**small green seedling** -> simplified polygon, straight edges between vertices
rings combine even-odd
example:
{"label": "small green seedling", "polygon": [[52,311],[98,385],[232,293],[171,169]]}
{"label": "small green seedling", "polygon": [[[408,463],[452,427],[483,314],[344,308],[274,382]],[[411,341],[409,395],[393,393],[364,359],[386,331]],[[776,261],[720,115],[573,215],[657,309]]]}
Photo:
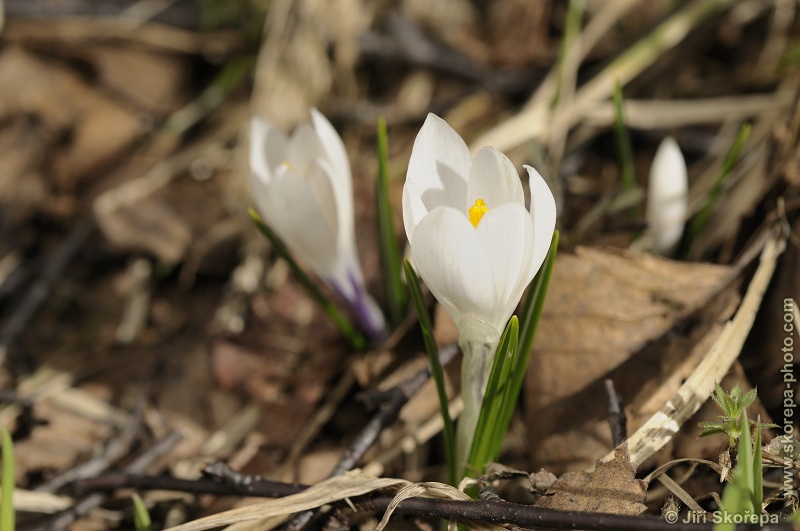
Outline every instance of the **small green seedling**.
{"label": "small green seedling", "polygon": [[[740,421],[739,444],[737,455],[737,464],[732,474],[732,480],[726,487],[722,496],[722,508],[726,517],[719,520],[714,527],[714,531],[734,531],[736,527],[736,520],[746,523],[759,523],[763,524],[766,520],[762,517],[763,495],[763,481],[761,435],[762,425],[759,418],[756,422],[748,420],[746,410],[742,409],[742,413]],[[751,441],[750,430],[751,425],[755,426],[755,441]],[[743,396],[753,394],[753,400],[755,396],[755,389]],[[741,396],[741,390],[736,386],[731,394],[737,389]]]}
{"label": "small green seedling", "polygon": [[[735,447],[742,431],[742,421],[747,417],[743,415],[746,409],[754,402],[757,395],[756,388],[743,394],[738,385],[731,389],[730,394],[725,393],[719,384],[716,384],[714,392],[711,397],[724,413],[717,416],[718,422],[700,422],[699,426],[704,430],[700,433],[701,437],[723,432],[729,436],[729,447]],[[776,424],[762,424],[761,428],[778,428]],[[749,420],[749,426],[755,426],[755,421]]]}
{"label": "small green seedling", "polygon": [[144,502],[138,494],[133,494],[132,498],[134,509],[133,513],[134,519],[134,523],[136,531],[151,531],[151,527],[152,525],[150,515]]}
{"label": "small green seedling", "polygon": [[14,531],[15,527],[15,515],[13,503],[13,495],[15,486],[14,481],[14,461],[13,444],[10,434],[4,428],[1,435],[2,439],[2,477],[0,481],[0,521],[0,531]]}

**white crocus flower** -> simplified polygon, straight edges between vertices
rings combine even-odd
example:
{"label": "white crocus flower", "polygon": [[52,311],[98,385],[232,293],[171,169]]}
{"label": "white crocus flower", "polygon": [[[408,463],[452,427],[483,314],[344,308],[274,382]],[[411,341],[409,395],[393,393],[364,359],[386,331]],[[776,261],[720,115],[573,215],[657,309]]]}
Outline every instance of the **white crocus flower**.
{"label": "white crocus flower", "polygon": [[375,338],[383,336],[385,325],[381,311],[366,291],[355,245],[352,176],[345,147],[337,132],[325,117],[315,109],[311,109],[311,124],[306,123],[298,126],[290,138],[270,124],[258,118],[251,120],[250,161],[250,179],[254,192],[256,207],[263,219],[285,243],[291,252],[309,265],[311,269],[348,302],[365,331]]}
{"label": "white crocus flower", "polygon": [[470,448],[489,373],[500,336],[522,295],[546,257],[555,226],[556,210],[554,198],[547,184],[534,168],[527,166],[532,199],[530,210],[526,209],[523,190],[517,170],[505,155],[490,147],[482,148],[473,160],[465,143],[456,132],[437,116],[429,114],[414,143],[403,193],[403,215],[405,228],[417,270],[427,286],[457,325],[459,333],[459,344],[464,354],[461,385],[464,408],[458,427],[458,459],[463,463]]}
{"label": "white crocus flower", "polygon": [[648,231],[652,240],[653,249],[656,253],[667,255],[672,253],[677,245],[682,235],[687,213],[687,168],[680,149],[674,139],[667,137],[661,143],[654,158],[650,172],[647,202],[647,211]]}

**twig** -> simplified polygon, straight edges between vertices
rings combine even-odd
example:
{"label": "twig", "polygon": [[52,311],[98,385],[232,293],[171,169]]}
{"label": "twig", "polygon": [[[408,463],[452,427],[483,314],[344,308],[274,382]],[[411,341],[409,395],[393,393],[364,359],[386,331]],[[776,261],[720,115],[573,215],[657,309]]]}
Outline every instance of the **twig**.
{"label": "twig", "polygon": [[[259,476],[240,474],[220,462],[209,465],[204,472],[211,470],[216,478],[234,478],[231,473],[240,475],[242,480],[236,481],[202,478],[192,480],[169,477],[140,475],[121,473],[112,473],[92,478],[81,479],[71,485],[74,495],[80,496],[96,491],[112,491],[125,488],[130,488],[144,491],[149,490],[166,490],[197,494],[207,494],[225,496],[233,496],[237,495],[257,497],[278,498],[301,492],[309,486],[300,484],[276,482],[264,479]],[[242,481],[245,477],[251,478],[250,482]]]}
{"label": "twig", "polygon": [[[426,368],[410,379],[388,391],[387,399],[381,408],[370,420],[357,436],[351,445],[345,452],[342,459],[328,477],[335,477],[343,474],[354,467],[376,440],[385,427],[394,422],[401,409],[407,402],[424,384],[430,377],[430,367],[426,366]],[[317,512],[309,510],[296,515],[280,528],[285,531],[297,531],[304,528],[314,517]],[[457,349],[453,347],[449,349],[441,349],[440,356],[444,357],[443,364],[452,359]]]}
{"label": "twig", "polygon": [[607,399],[607,405],[608,421],[611,429],[613,444],[615,448],[621,444],[627,438],[627,421],[624,410],[622,406],[620,397],[616,391],[613,380],[609,379],[604,380]]}
{"label": "twig", "polygon": [[[91,510],[99,506],[106,498],[108,494],[101,492],[95,492],[77,501],[70,509],[60,512],[42,523],[30,529],[30,531],[58,531],[66,529],[78,518],[86,514]],[[181,432],[173,432],[157,442],[124,469],[127,474],[141,474],[151,464],[171,450],[180,440],[182,436]]]}
{"label": "twig", "polygon": [[30,288],[25,298],[0,332],[0,366],[4,363],[9,351],[10,347],[27,325],[31,319],[47,299],[55,284],[69,263],[92,231],[94,225],[87,219],[83,219],[76,224],[70,233],[57,250],[50,258],[43,271],[41,276]]}
{"label": "twig", "polygon": [[[501,524],[510,524],[526,528],[566,529],[630,531],[662,531],[711,530],[714,524],[670,523],[658,517],[621,515],[601,513],[557,510],[507,502],[500,499],[466,501],[419,497],[403,500],[394,512],[450,519],[468,520]],[[382,495],[371,499],[361,507],[378,513],[387,507],[393,497]],[[790,523],[780,523],[761,527],[757,524],[735,526],[737,530],[758,530],[773,531],[794,529]]]}
{"label": "twig", "polygon": [[36,487],[33,491],[52,493],[68,483],[97,474],[107,469],[114,463],[124,458],[129,452],[139,431],[143,409],[141,402],[135,410],[124,430],[113,440],[109,443],[104,454],[71,469],[54,477],[48,481]]}
{"label": "twig", "polygon": [[[668,531],[711,530],[714,524],[672,523],[653,516],[635,516],[573,511],[563,511],[507,502],[496,498],[486,500],[464,501],[416,497],[404,500],[398,505],[395,512],[412,515],[507,524],[532,528],[609,530]],[[80,481],[80,488],[110,490],[122,488],[135,488],[141,490],[164,489],[221,495],[242,495],[280,498],[307,490],[307,485],[281,483],[260,479],[254,480],[245,488],[241,482],[237,484],[223,483],[207,479],[191,480],[157,477],[133,476],[117,474]],[[385,511],[393,499],[394,495],[366,495],[350,499],[362,511],[380,513]],[[736,530],[751,530],[780,531],[793,529],[790,523],[781,523],[762,526],[754,525],[738,525]]]}

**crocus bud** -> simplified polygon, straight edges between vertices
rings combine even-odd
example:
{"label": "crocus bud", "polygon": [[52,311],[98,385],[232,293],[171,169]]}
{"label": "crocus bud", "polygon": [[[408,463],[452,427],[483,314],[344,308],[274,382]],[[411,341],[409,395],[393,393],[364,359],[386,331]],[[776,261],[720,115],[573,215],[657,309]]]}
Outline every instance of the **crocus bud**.
{"label": "crocus bud", "polygon": [[355,243],[352,180],[351,170],[343,142],[329,121],[315,109],[311,109],[311,124],[301,124],[289,138],[281,131],[257,117],[251,120],[250,161],[250,179],[257,209],[262,218],[284,242],[291,252],[306,264],[335,291],[348,302],[364,330],[373,338],[379,338],[384,334],[385,324],[381,311],[366,291]]}
{"label": "crocus bud", "polygon": [[653,250],[657,253],[665,255],[671,254],[675,249],[681,238],[687,214],[687,168],[680,149],[674,139],[667,137],[661,143],[654,158],[650,172],[647,203],[647,211],[648,231],[653,244]]}

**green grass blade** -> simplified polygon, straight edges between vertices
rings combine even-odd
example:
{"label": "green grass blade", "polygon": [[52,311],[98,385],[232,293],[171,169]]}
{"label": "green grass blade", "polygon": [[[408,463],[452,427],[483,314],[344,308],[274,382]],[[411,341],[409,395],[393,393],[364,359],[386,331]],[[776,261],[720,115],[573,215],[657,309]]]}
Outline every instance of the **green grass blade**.
{"label": "green grass blade", "polygon": [[452,419],[449,414],[448,400],[446,392],[442,367],[438,355],[438,349],[433,334],[433,327],[416,273],[408,260],[406,258],[403,262],[409,290],[416,310],[431,368],[431,373],[436,385],[441,414],[443,419],[443,434],[449,484],[456,486],[455,436]]}
{"label": "green grass blade", "polygon": [[749,495],[744,499],[742,505],[734,510],[740,514],[748,511],[753,513],[753,499],[755,483],[753,474],[754,464],[753,446],[750,435],[750,425],[746,410],[742,411],[742,418],[736,470],[736,474],[741,476],[741,484]]}
{"label": "green grass blade", "polygon": [[0,488],[2,491],[0,494],[0,531],[14,531],[15,527],[15,513],[13,503],[13,497],[15,485],[14,480],[14,468],[15,464],[14,460],[13,443],[10,435],[7,430],[2,429],[2,476],[0,479]]}
{"label": "green grass blade", "polygon": [[385,118],[381,116],[378,122],[377,147],[378,169],[378,176],[376,190],[377,218],[381,260],[385,290],[387,299],[389,318],[392,326],[397,326],[405,316],[407,303],[406,292],[401,276],[401,261],[398,241],[393,221],[388,170],[388,138]]}
{"label": "green grass blade", "polygon": [[615,114],[614,129],[614,136],[621,179],[623,186],[625,190],[633,190],[636,186],[633,159],[631,143],[629,134],[625,124],[622,89],[618,80],[615,84],[612,100],[613,100]]}
{"label": "green grass blade", "polygon": [[682,255],[686,256],[697,237],[706,225],[710,216],[711,212],[721,193],[726,179],[737,162],[740,151],[747,139],[751,130],[751,123],[744,123],[740,129],[734,142],[724,159],[718,175],[713,185],[708,193],[705,201],[701,209],[692,219]]}
{"label": "green grass blade", "polygon": [[755,425],[756,432],[753,447],[753,465],[752,469],[753,485],[753,503],[755,512],[760,515],[762,511],[763,499],[763,493],[762,442],[761,432],[762,428],[760,414]]}
{"label": "green grass blade", "polygon": [[137,494],[133,494],[132,498],[134,509],[133,513],[134,519],[134,523],[136,531],[151,531],[151,527],[152,525],[149,513],[141,497]]}
{"label": "green grass blade", "polygon": [[468,461],[467,474],[481,474],[485,467],[499,452],[500,448],[495,446],[498,441],[502,444],[503,437],[497,437],[499,414],[505,397],[507,400],[508,390],[517,356],[517,347],[519,336],[519,323],[516,316],[512,316],[499,342],[488,381],[471,448]]}
{"label": "green grass blade", "polygon": [[283,243],[278,237],[263,221],[257,212],[251,208],[248,212],[258,228],[271,243],[275,252],[288,263],[295,277],[308,292],[320,305],[356,350],[363,350],[366,346],[366,339],[353,326],[347,318],[299,266]]}

